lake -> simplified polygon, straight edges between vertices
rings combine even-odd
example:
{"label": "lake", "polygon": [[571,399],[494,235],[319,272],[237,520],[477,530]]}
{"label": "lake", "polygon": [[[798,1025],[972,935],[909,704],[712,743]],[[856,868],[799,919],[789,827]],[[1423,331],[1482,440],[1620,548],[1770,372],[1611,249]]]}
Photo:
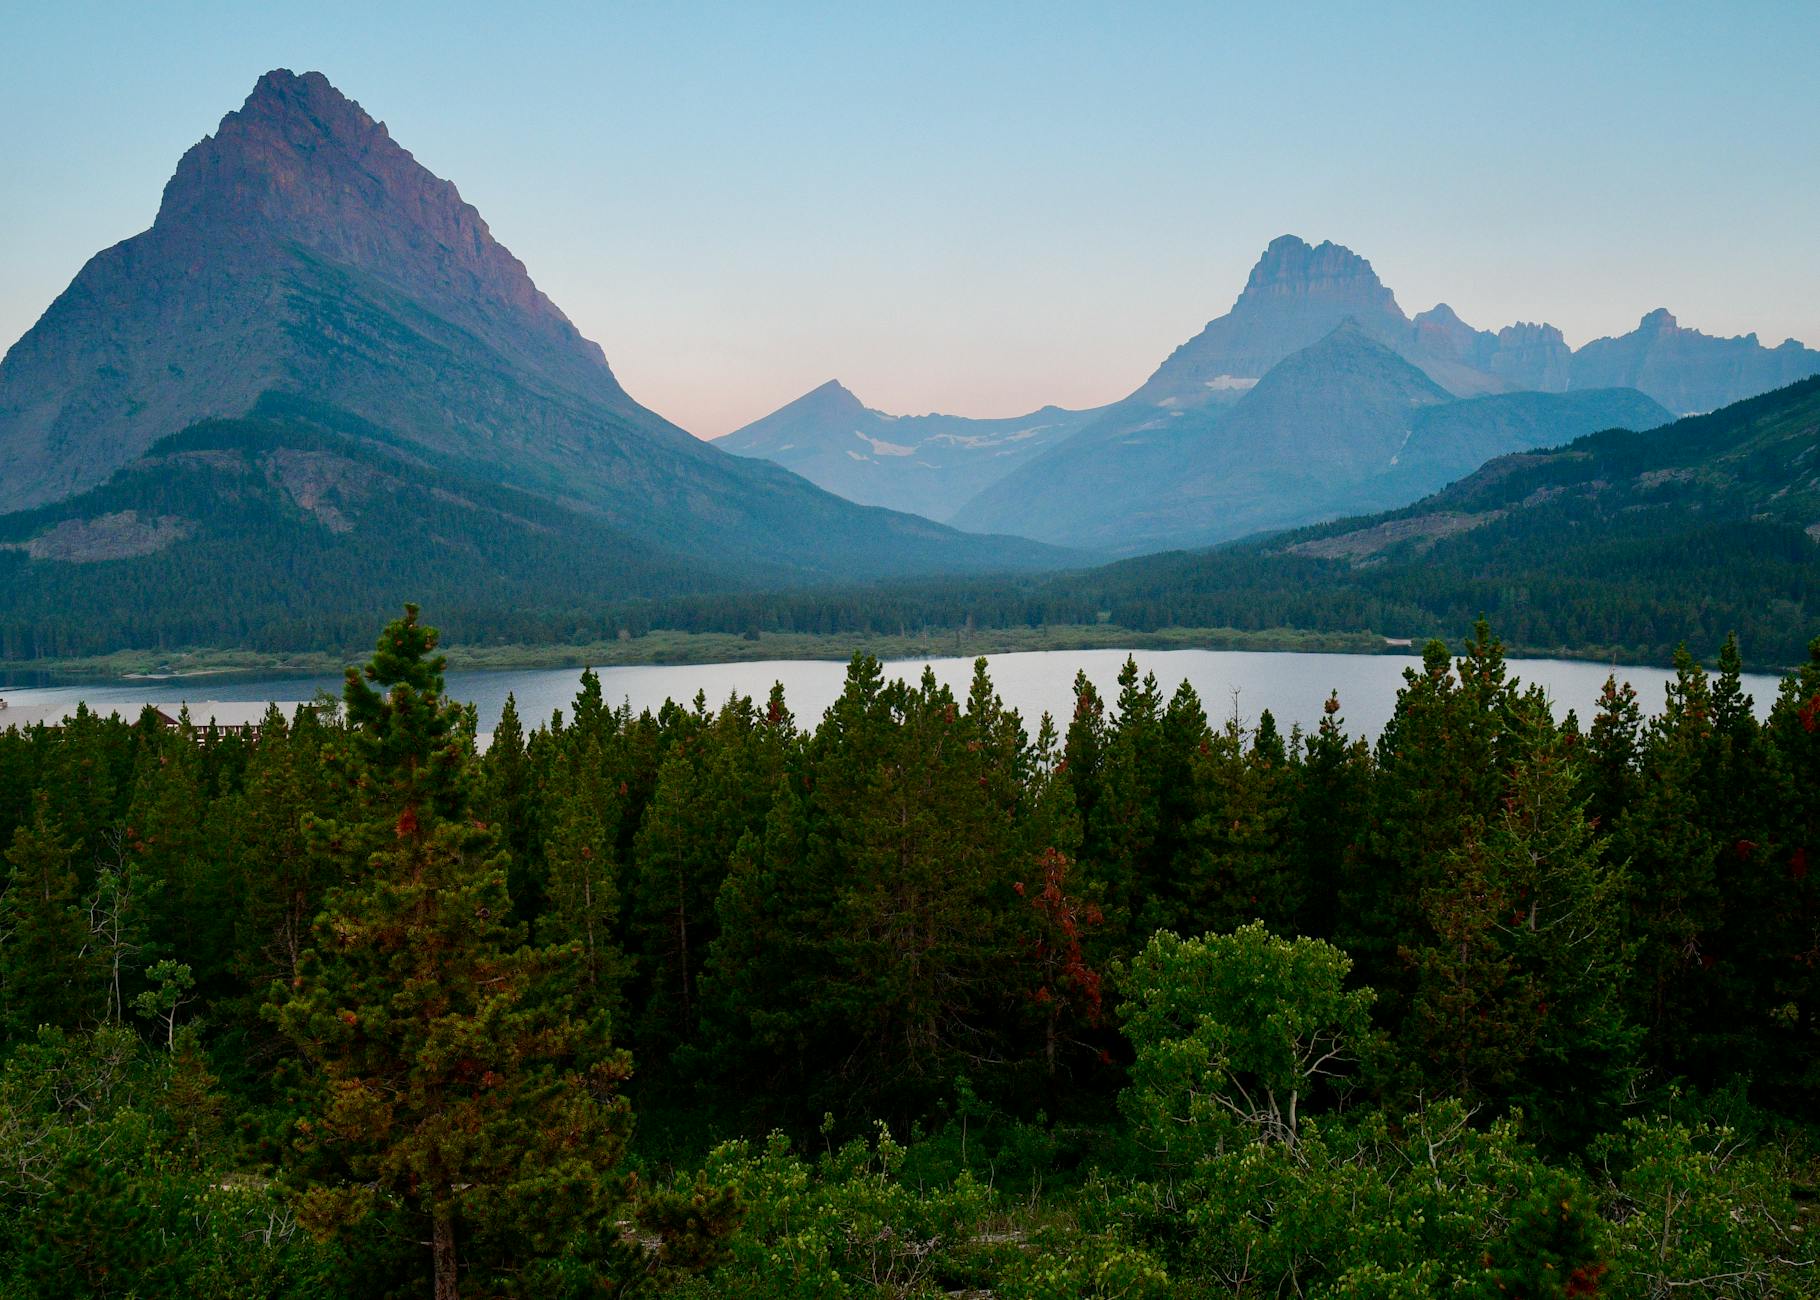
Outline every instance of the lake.
{"label": "lake", "polygon": [[[1414,656],[1194,650],[1131,651],[1143,672],[1154,672],[1167,695],[1184,679],[1193,686],[1216,725],[1234,714],[1249,724],[1268,708],[1285,732],[1295,723],[1312,729],[1330,691],[1338,691],[1349,733],[1375,737],[1392,713],[1404,670],[1420,663]],[[93,710],[134,715],[148,702],[171,710],[188,701],[197,720],[239,721],[255,703],[306,701],[321,689],[340,691],[340,678],[261,678],[221,676],[161,681],[103,681],[0,692],[12,706],[0,713],[0,727],[54,719],[84,700]],[[598,669],[606,700],[654,710],[668,697],[687,703],[702,691],[713,706],[737,692],[763,699],[774,682],[783,682],[788,704],[801,726],[812,726],[841,692],[845,663],[795,660],[702,665],[630,666]],[[1072,680],[1084,670],[1110,704],[1117,691],[1116,678],[1128,652],[1114,649],[1009,653],[990,658],[990,676],[1007,705],[1020,711],[1033,734],[1040,714],[1049,710],[1063,726],[1072,708]],[[510,692],[527,728],[546,722],[555,709],[567,712],[579,685],[580,669],[450,672],[446,686],[453,697],[477,704],[482,732],[491,731]],[[1671,670],[1558,660],[1511,660],[1511,672],[1523,682],[1542,684],[1560,716],[1570,707],[1589,720],[1602,684],[1611,672],[1634,684],[1646,712],[1660,711]],[[973,668],[970,658],[928,660],[938,678],[964,699]],[[1750,673],[1745,680],[1761,717],[1772,703],[1779,683],[1774,677]],[[921,660],[889,663],[888,675],[916,677],[924,666]]]}

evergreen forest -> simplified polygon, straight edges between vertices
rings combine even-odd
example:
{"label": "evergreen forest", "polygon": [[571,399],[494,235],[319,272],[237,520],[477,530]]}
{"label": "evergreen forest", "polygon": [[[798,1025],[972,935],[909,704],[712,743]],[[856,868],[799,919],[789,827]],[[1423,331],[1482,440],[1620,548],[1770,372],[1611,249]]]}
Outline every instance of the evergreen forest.
{"label": "evergreen forest", "polygon": [[781,691],[631,714],[586,674],[571,708],[544,720],[507,713],[484,744],[473,711],[446,697],[436,633],[408,606],[343,692],[245,733],[79,713],[63,727],[0,731],[0,1300],[34,1297],[1068,1297],[1759,1297],[1820,1295],[1820,882],[1820,640],[1761,708],[1744,694],[1735,639],[1706,667],[1684,651],[1663,701],[1611,681],[1594,717],[1556,716],[1482,621],[1459,647],[1430,642],[1375,743],[1350,734],[1337,697],[1311,732],[1230,716],[1127,665],[1110,699],[1082,678],[1063,716],[1026,720],[1002,707],[983,659],[964,699],[856,656],[841,696],[820,719],[796,719]]}

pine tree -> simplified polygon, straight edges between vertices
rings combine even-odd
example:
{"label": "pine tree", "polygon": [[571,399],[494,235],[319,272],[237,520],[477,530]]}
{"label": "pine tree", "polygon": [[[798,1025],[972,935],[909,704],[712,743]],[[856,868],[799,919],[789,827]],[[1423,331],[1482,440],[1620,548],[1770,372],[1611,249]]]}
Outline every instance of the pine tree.
{"label": "pine tree", "polygon": [[346,1234],[374,1214],[404,1214],[423,1231],[438,1300],[458,1296],[464,1272],[491,1290],[531,1260],[551,1259],[603,1220],[622,1193],[618,1169],[630,1118],[619,1089],[630,1068],[624,1055],[607,1049],[607,1023],[577,1018],[563,992],[577,954],[572,947],[527,949],[522,925],[513,922],[496,835],[467,816],[471,738],[460,731],[460,710],[445,699],[435,635],[408,605],[404,617],[388,625],[364,674],[350,669],[345,694],[352,744],[342,763],[359,815],[318,828],[320,849],[349,861],[349,882],[331,893],[294,987],[276,991],[275,1017],[313,1071],[317,1085],[299,1122],[290,1176],[302,1219],[320,1235]]}
{"label": "pine tree", "polygon": [[1171,849],[1164,820],[1164,741],[1162,700],[1153,674],[1140,678],[1134,659],[1128,657],[1120,672],[1116,715],[1106,732],[1097,775],[1097,789],[1085,817],[1086,834],[1081,857],[1083,876],[1099,891],[1106,918],[1106,936],[1126,956],[1151,926],[1154,898],[1168,874],[1161,856]]}
{"label": "pine tree", "polygon": [[1643,750],[1643,724],[1636,691],[1628,682],[1619,683],[1614,675],[1607,678],[1600,695],[1594,720],[1586,738],[1587,761],[1584,770],[1587,784],[1588,811],[1598,829],[1608,834],[1621,814],[1636,802],[1641,788],[1640,769]]}
{"label": "pine tree", "polygon": [[5,893],[0,895],[0,1006],[8,1036],[16,1039],[33,1034],[41,1024],[73,1029],[97,1018],[103,1009],[100,974],[88,949],[88,924],[77,902],[76,878],[70,866],[81,845],[70,843],[51,816],[47,799],[38,799],[31,822],[18,827],[4,856],[10,866]]}
{"label": "pine tree", "polygon": [[1808,661],[1783,681],[1765,730],[1766,774],[1758,804],[1771,812],[1771,833],[1763,844],[1753,846],[1731,905],[1747,984],[1734,1011],[1737,1030],[1766,1093],[1791,1113],[1811,1114],[1820,1109],[1820,637],[1810,644]]}
{"label": "pine tree", "polygon": [[1444,644],[1432,640],[1425,649],[1422,672],[1407,670],[1396,710],[1377,743],[1375,780],[1366,834],[1345,863],[1337,937],[1358,962],[1363,979],[1380,993],[1379,1012],[1394,1025],[1409,989],[1408,972],[1397,953],[1422,948],[1428,937],[1419,900],[1443,879],[1442,866],[1470,826],[1491,817],[1507,769],[1508,729],[1517,694],[1507,677],[1501,648],[1481,619],[1464,655],[1454,665]]}
{"label": "pine tree", "polygon": [[1288,837],[1293,857],[1292,870],[1303,883],[1303,907],[1295,932],[1325,940],[1335,933],[1344,862],[1362,833],[1371,785],[1371,751],[1364,740],[1348,741],[1337,692],[1325,702],[1321,720],[1313,733],[1302,737],[1299,752],[1292,754],[1293,802]]}
{"label": "pine tree", "polygon": [[[1629,1089],[1636,1038],[1625,1018],[1621,999],[1623,873],[1609,867],[1584,811],[1570,750],[1532,705],[1515,725],[1524,748],[1514,764],[1504,805],[1490,823],[1472,828],[1463,847],[1447,858],[1445,878],[1425,892],[1422,903],[1432,937],[1409,954],[1418,979],[1406,1033],[1434,1083],[1466,1099],[1520,1105],[1547,1139],[1566,1146],[1589,1138],[1612,1119]],[[1571,1090],[1559,1086],[1565,1076],[1576,1080]]]}
{"label": "pine tree", "polygon": [[1674,1063],[1683,1070],[1694,1059],[1703,1026],[1709,1024],[1720,985],[1712,970],[1716,962],[1713,946],[1723,920],[1717,862],[1721,848],[1709,819],[1702,815],[1703,783],[1707,778],[1713,725],[1712,699],[1708,677],[1683,647],[1676,655],[1676,680],[1669,685],[1664,712],[1649,725],[1639,795],[1615,827],[1612,853],[1630,865],[1631,1017],[1648,1031],[1648,1052],[1658,1067]]}
{"label": "pine tree", "polygon": [[306,711],[294,730],[274,706],[263,719],[258,742],[248,760],[243,787],[224,814],[220,832],[231,855],[226,870],[234,927],[233,967],[246,990],[260,1000],[274,979],[288,983],[296,974],[309,940],[310,927],[326,892],[339,875],[332,858],[311,852],[305,824],[325,801],[320,760],[323,730]]}
{"label": "pine tree", "polygon": [[592,1012],[614,1017],[619,1013],[628,965],[620,938],[622,873],[619,850],[624,788],[601,755],[598,732],[558,758],[546,805],[544,888],[548,901],[536,925],[540,942],[566,944],[576,952],[574,993],[580,1004]]}
{"label": "pine tree", "polygon": [[474,809],[481,819],[496,828],[509,856],[508,885],[520,920],[532,921],[544,908],[544,884],[535,812],[536,804],[535,778],[514,696],[509,692],[480,768]]}
{"label": "pine tree", "polygon": [[748,698],[732,698],[707,725],[673,747],[660,768],[655,790],[640,824],[633,850],[634,876],[630,942],[641,963],[637,1042],[646,1070],[694,1037],[701,1011],[699,986],[706,954],[718,932],[714,903],[736,848],[747,833],[761,829],[793,735],[778,692],[761,716]]}

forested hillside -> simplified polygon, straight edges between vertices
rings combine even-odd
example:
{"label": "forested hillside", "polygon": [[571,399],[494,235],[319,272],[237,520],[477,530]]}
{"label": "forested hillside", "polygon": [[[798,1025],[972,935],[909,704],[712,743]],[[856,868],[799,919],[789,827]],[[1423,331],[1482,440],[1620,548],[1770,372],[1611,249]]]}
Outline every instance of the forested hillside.
{"label": "forested hillside", "polygon": [[1303,629],[1414,638],[1443,635],[1485,613],[1524,652],[1578,654],[1667,663],[1682,642],[1711,655],[1735,631],[1755,666],[1788,666],[1804,659],[1808,634],[1820,620],[1820,380],[1809,380],[1761,397],[1643,433],[1608,429],[1553,450],[1502,457],[1442,491],[1403,509],[1206,550],[1143,557],[1089,571],[1031,578],[886,584],[828,592],[720,596],[641,607],[642,625],[688,629],[894,633],[924,627],[1028,627],[1103,623],[1143,632],[1161,628]]}
{"label": "forested hillside", "polygon": [[1282,734],[1268,716],[1213,725],[1195,694],[1125,671],[1111,700],[1084,681],[1058,722],[1006,713],[982,661],[966,699],[859,658],[824,718],[796,720],[782,697],[615,710],[590,674],[566,716],[504,719],[481,754],[470,714],[444,697],[435,637],[409,611],[335,702],[268,719],[256,736],[80,715],[64,729],[0,732],[0,1205],[0,1293],[9,1296],[467,1296],[1524,1297],[1814,1294],[1820,1049],[1820,640],[1759,723],[1728,644],[1713,675],[1686,657],[1658,714],[1614,682],[1594,718],[1555,717],[1482,625],[1457,658],[1431,643],[1375,746],[1350,736],[1337,698],[1314,733]]}
{"label": "forested hillside", "polygon": [[869,572],[928,572],[930,567],[993,568],[1056,562],[1059,554],[1020,539],[964,536],[914,517],[870,509],[867,534],[792,561],[735,546],[708,560],[675,532],[637,527],[566,501],[500,483],[486,466],[436,456],[342,410],[269,393],[247,418],[205,421],[163,440],[104,484],[65,501],[0,517],[0,659],[63,657],[131,648],[206,646],[340,650],[358,646],[372,625],[413,594],[434,599],[466,639],[567,640],[606,621],[619,628],[633,603],[680,593],[755,589]]}

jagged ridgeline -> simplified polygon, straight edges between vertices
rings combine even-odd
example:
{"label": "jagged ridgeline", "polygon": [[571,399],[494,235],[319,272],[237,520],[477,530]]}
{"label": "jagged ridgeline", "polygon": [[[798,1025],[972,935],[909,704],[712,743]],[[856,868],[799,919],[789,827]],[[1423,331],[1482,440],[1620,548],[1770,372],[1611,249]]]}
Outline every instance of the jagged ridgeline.
{"label": "jagged ridgeline", "polygon": [[[365,450],[352,459],[398,479],[472,503],[483,484],[515,490],[513,517],[573,535],[558,547],[581,585],[618,597],[718,580],[724,585],[1053,564],[1055,554],[1025,541],[968,537],[916,517],[859,508],[769,464],[730,456],[696,439],[628,397],[600,352],[538,288],[451,184],[429,173],[370,116],[316,73],[273,72],[177,165],[152,228],[96,255],[0,364],[0,510],[41,510],[102,489],[72,511],[8,520],[14,593],[115,589],[130,606],[199,597],[209,583],[270,591],[276,603],[339,614],[277,568],[232,570],[233,551],[196,552],[212,537],[282,534],[315,572],[314,549],[336,550],[380,481],[361,470],[314,481],[275,449],[289,436],[315,456],[325,426]],[[198,442],[159,445],[202,420],[238,420],[258,411],[261,470],[278,495],[232,494],[218,504],[197,488]],[[384,525],[392,538],[445,536],[473,520],[457,502],[443,515],[408,511]],[[157,469],[189,475],[182,512],[145,498]],[[246,511],[288,500],[320,534],[285,533],[292,519],[255,523]],[[479,540],[459,547],[452,564],[497,548]],[[157,554],[166,565],[84,569]],[[477,570],[449,576],[497,592],[493,578]],[[150,587],[183,572],[199,585]],[[363,574],[382,581],[387,562],[371,560]]]}
{"label": "jagged ridgeline", "polygon": [[[892,632],[902,627],[968,625],[983,629],[1103,622],[1141,632],[1175,628],[1263,631],[1286,628],[1400,637],[1444,636],[1486,612],[1524,652],[1585,654],[1667,662],[1681,642],[1711,654],[1735,631],[1754,664],[1779,667],[1802,661],[1820,621],[1820,377],[1713,412],[1642,432],[1606,429],[1555,448],[1504,456],[1410,506],[1211,548],[1138,557],[1087,572],[791,595],[762,604],[690,599],[668,603],[652,616],[672,626]],[[1438,422],[1427,426],[1441,446],[1459,436]],[[1475,402],[1519,404],[1530,394],[1475,398]]]}
{"label": "jagged ridgeline", "polygon": [[1767,349],[1753,336],[1723,339],[1680,327],[1666,311],[1651,312],[1633,333],[1571,350],[1556,327],[1521,322],[1494,332],[1472,328],[1445,303],[1408,317],[1366,259],[1339,245],[1282,236],[1265,250],[1232,308],[1174,351],[1145,383],[1119,402],[1080,412],[1049,407],[1009,420],[978,420],[948,415],[896,416],[868,408],[835,382],[720,440],[729,450],[774,461],[854,500],[909,509],[971,529],[1009,532],[1114,555],[1200,545],[1407,503],[1503,454],[1563,443],[1601,428],[1652,428],[1677,415],[1711,410],[1820,372],[1820,354],[1791,340]]}

